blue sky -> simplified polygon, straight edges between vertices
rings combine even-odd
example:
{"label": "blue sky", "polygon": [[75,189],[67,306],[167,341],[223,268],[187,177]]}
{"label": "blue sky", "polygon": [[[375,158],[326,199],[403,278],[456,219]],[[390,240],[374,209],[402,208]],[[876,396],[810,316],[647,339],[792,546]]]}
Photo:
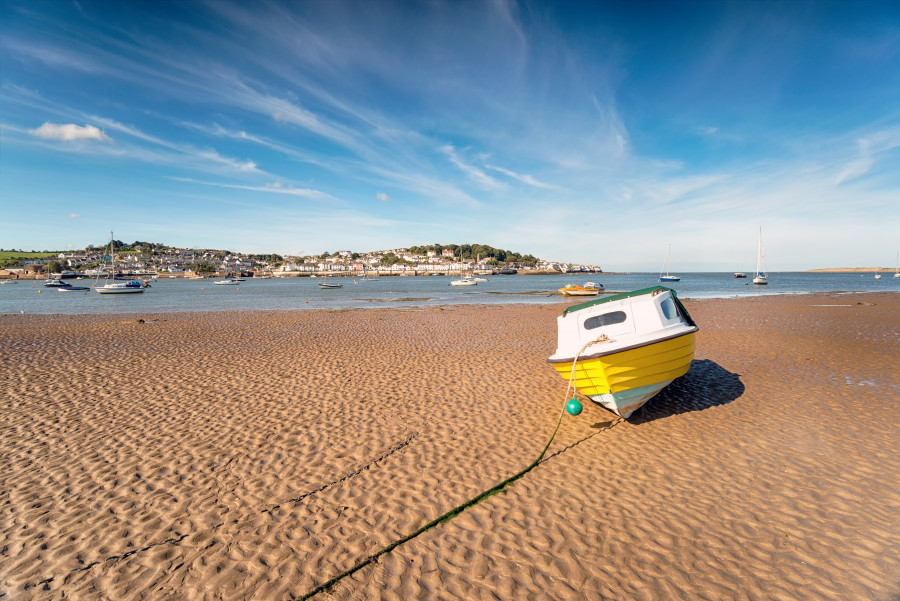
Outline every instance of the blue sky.
{"label": "blue sky", "polygon": [[435,243],[483,243],[548,259],[598,264],[608,270],[659,270],[671,243],[672,272],[753,270],[760,226],[770,270],[893,265],[900,247],[900,5],[896,2],[591,2],[433,1],[151,2],[3,0],[0,22],[0,247],[30,250],[77,248],[115,238],[260,253],[313,254],[343,250],[363,251]]}

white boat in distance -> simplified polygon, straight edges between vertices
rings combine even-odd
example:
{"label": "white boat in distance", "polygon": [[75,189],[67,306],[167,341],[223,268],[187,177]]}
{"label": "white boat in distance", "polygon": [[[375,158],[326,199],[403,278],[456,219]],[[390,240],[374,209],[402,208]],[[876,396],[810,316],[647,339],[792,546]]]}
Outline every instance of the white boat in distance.
{"label": "white boat in distance", "polygon": [[[223,280],[213,281],[214,285],[239,285],[240,282],[244,281],[244,279],[240,277],[240,274],[237,269],[237,260],[235,260],[232,273],[230,277],[226,271],[226,276]],[[227,263],[226,268],[227,270]]]}
{"label": "white boat in distance", "polygon": [[318,283],[319,288],[324,289],[335,289],[344,287],[342,283],[328,283],[327,280],[328,275],[326,271],[322,281]]}
{"label": "white boat in distance", "polygon": [[134,286],[132,282],[117,282],[94,287],[95,291],[100,294],[126,294],[141,293],[145,290],[139,286]]}
{"label": "white boat in distance", "polygon": [[658,279],[659,282],[675,282],[680,281],[680,277],[675,275],[670,275],[669,272],[670,248],[671,245],[668,245],[665,266],[665,276],[661,272]]}
{"label": "white boat in distance", "polygon": [[761,243],[761,228],[760,226],[759,235],[758,248],[757,263],[755,275],[752,281],[754,285],[767,285],[768,279],[764,265],[764,256]]}
{"label": "white boat in distance", "polygon": [[[114,246],[114,235],[111,230],[111,235],[109,249],[110,269],[105,280],[104,286],[98,286],[95,281],[94,290],[100,294],[129,294],[144,293],[144,288],[139,281],[115,281]],[[110,276],[113,281],[108,281]]]}
{"label": "white boat in distance", "polygon": [[456,280],[451,280],[450,285],[453,286],[472,286],[477,285],[477,281],[474,277],[474,274],[464,274],[465,264],[464,260],[462,256],[462,251],[460,248],[460,254],[459,261],[463,266],[460,271],[461,278]]}
{"label": "white boat in distance", "polygon": [[472,286],[477,285],[476,280],[471,276],[465,276],[460,279],[456,280],[452,280],[450,283],[451,286]]}

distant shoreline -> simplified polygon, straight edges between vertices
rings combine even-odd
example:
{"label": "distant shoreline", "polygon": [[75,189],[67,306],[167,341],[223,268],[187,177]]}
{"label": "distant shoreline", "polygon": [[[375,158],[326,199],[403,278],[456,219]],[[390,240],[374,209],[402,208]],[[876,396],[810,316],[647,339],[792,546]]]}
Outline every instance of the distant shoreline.
{"label": "distant shoreline", "polygon": [[[503,274],[506,278],[510,275],[528,276],[533,275],[566,275],[572,277],[600,277],[616,275],[652,274],[656,272],[648,271],[563,272],[548,270],[518,270],[517,274]],[[857,267],[853,268],[823,268],[803,270],[778,270],[769,273],[893,273],[896,268],[878,267]],[[370,275],[377,277],[389,277],[408,276],[412,277],[435,276],[461,276],[461,271],[434,272],[423,270],[415,273],[386,273],[373,271]],[[153,278],[162,279],[184,279],[196,275],[190,271],[181,273],[164,273],[124,274],[116,277],[139,279]],[[257,277],[261,275],[273,275],[277,278],[305,278],[326,276],[326,272],[278,272],[274,274],[266,271],[249,275],[245,273],[243,277]],[[50,275],[29,273],[11,274],[0,269],[0,280],[39,281],[47,280]],[[341,278],[354,278],[361,277],[358,273],[343,271],[345,272],[327,272],[328,277]],[[225,277],[225,272],[220,271],[204,275],[204,280]],[[701,273],[718,273],[727,274],[732,272],[723,271],[721,272],[682,272],[682,274]],[[476,272],[475,275],[498,276],[502,274],[494,274],[484,272]],[[93,280],[95,276],[85,276],[79,273],[83,278]]]}
{"label": "distant shoreline", "polygon": [[823,268],[806,270],[806,272],[835,273],[865,273],[886,272],[893,271],[895,268],[875,267],[857,267],[853,268]]}

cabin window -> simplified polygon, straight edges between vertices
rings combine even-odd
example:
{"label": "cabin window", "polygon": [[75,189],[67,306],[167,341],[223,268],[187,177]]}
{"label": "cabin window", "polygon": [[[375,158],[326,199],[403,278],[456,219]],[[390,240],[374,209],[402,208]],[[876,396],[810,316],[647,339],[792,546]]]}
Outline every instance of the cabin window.
{"label": "cabin window", "polygon": [[666,298],[661,304],[661,308],[663,313],[668,320],[675,319],[678,315],[678,313],[674,303],[671,298]]}
{"label": "cabin window", "polygon": [[601,327],[622,323],[626,321],[627,317],[626,313],[622,311],[617,311],[591,317],[585,320],[584,325],[585,329],[595,329]]}

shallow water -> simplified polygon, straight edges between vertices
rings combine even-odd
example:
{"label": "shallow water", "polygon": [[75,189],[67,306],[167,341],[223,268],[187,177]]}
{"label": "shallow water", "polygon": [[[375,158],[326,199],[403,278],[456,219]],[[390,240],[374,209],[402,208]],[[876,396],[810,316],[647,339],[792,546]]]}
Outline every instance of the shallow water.
{"label": "shallow water", "polygon": [[[564,301],[555,291],[568,283],[601,282],[607,292],[628,291],[657,285],[657,274],[634,273],[630,274],[595,274],[490,276],[489,281],[468,287],[451,287],[449,276],[384,277],[371,281],[350,277],[330,278],[345,285],[339,289],[319,289],[317,279],[301,278],[248,279],[239,286],[215,286],[212,280],[160,279],[142,294],[128,295],[99,295],[92,291],[59,293],[56,289],[42,287],[42,281],[26,281],[0,285],[0,313],[75,314],[240,310],[342,309],[384,307],[414,307],[465,304],[501,304],[512,303],[549,304]],[[665,284],[677,291],[681,298],[715,298],[842,291],[900,291],[900,278],[884,277],[876,281],[871,274],[794,273],[771,273],[768,286],[754,286],[749,279],[735,279],[731,273],[681,273],[682,281]],[[76,285],[91,285],[88,280],[72,281]]]}

